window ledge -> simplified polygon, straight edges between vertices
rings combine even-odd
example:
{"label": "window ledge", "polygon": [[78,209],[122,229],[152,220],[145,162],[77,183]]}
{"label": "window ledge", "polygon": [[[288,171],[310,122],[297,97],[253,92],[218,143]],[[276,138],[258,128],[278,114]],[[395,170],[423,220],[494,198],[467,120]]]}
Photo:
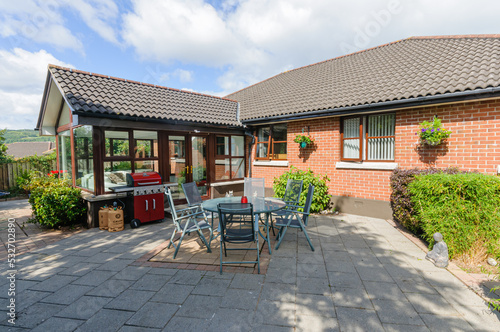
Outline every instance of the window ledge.
{"label": "window ledge", "polygon": [[268,160],[270,161],[264,160],[257,160],[253,162],[254,167],[255,166],[272,166],[287,167],[288,165],[288,161],[286,160]]}
{"label": "window ledge", "polygon": [[398,163],[392,162],[337,162],[336,164],[336,168],[339,169],[361,169],[382,170],[393,170],[397,168],[398,167]]}
{"label": "window ledge", "polygon": [[244,180],[236,180],[234,181],[229,181],[221,182],[211,183],[210,185],[211,187],[224,186],[239,184],[243,184],[244,182]]}

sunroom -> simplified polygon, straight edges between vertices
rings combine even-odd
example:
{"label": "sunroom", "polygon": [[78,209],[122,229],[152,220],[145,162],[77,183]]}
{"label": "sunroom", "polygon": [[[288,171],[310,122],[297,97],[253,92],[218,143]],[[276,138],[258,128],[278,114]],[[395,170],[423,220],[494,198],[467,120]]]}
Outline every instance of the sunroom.
{"label": "sunroom", "polygon": [[[56,136],[59,173],[85,192],[85,199],[95,205],[89,210],[94,210],[111,200],[126,197],[114,189],[126,186],[126,174],[153,171],[161,175],[163,183],[170,187],[177,201],[182,202],[184,195],[178,184],[195,181],[203,197],[216,197],[228,190],[239,190],[247,173],[249,133],[238,120],[238,103],[227,99],[172,89],[49,65],[48,73],[37,128],[42,136]],[[89,226],[95,225],[95,220],[88,220]]]}

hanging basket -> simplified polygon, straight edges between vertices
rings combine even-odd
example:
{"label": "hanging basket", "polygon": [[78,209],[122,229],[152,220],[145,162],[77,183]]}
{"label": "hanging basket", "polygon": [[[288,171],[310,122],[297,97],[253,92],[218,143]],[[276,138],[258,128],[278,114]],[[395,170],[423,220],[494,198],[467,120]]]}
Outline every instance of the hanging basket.
{"label": "hanging basket", "polygon": [[434,141],[425,140],[424,143],[430,146],[436,146],[441,144],[442,143],[441,141],[433,142]]}

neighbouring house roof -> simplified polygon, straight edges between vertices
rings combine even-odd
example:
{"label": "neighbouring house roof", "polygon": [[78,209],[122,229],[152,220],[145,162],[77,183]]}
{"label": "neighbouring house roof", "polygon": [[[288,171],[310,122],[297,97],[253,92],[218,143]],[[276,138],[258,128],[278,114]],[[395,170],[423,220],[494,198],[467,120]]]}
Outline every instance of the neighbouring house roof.
{"label": "neighbouring house roof", "polygon": [[412,100],[420,97],[441,95],[500,86],[500,35],[475,35],[467,36],[416,37],[406,39],[288,71],[231,94],[226,97],[240,102],[240,121],[288,115],[298,116],[315,111],[342,108],[401,100]]}
{"label": "neighbouring house roof", "polygon": [[7,155],[10,155],[17,159],[17,158],[21,158],[29,156],[36,155],[40,156],[44,154],[52,152],[53,149],[55,149],[55,142],[17,142],[15,143],[7,144]]}
{"label": "neighbouring house roof", "polygon": [[237,119],[237,110],[238,106],[236,102],[228,99],[169,88],[92,73],[49,65],[49,70],[73,110],[77,113],[88,115],[97,114],[127,116],[143,118],[179,121],[234,126],[242,126]]}

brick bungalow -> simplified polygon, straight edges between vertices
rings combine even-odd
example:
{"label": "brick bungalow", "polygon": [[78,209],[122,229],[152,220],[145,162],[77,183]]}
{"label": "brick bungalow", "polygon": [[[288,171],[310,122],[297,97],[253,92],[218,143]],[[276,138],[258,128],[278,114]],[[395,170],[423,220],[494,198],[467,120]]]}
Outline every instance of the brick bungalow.
{"label": "brick bungalow", "polygon": [[[42,135],[57,135],[60,169],[66,169],[76,185],[97,196],[109,195],[108,189],[121,177],[120,172],[151,170],[159,171],[165,182],[176,182],[181,177],[198,182],[207,198],[220,195],[232,185],[240,191],[243,175],[266,178],[266,186],[271,188],[273,179],[291,166],[328,175],[330,192],[339,208],[344,212],[386,218],[391,218],[389,177],[393,168],[455,167],[492,174],[500,173],[500,35],[477,35],[410,38],[285,72],[222,98],[208,96],[49,65],[47,82],[37,127]],[[423,120],[432,120],[434,116],[441,118],[445,128],[453,132],[446,143],[435,147],[421,146],[415,134]],[[296,134],[308,134],[315,139],[315,144],[302,149],[293,141]]]}

